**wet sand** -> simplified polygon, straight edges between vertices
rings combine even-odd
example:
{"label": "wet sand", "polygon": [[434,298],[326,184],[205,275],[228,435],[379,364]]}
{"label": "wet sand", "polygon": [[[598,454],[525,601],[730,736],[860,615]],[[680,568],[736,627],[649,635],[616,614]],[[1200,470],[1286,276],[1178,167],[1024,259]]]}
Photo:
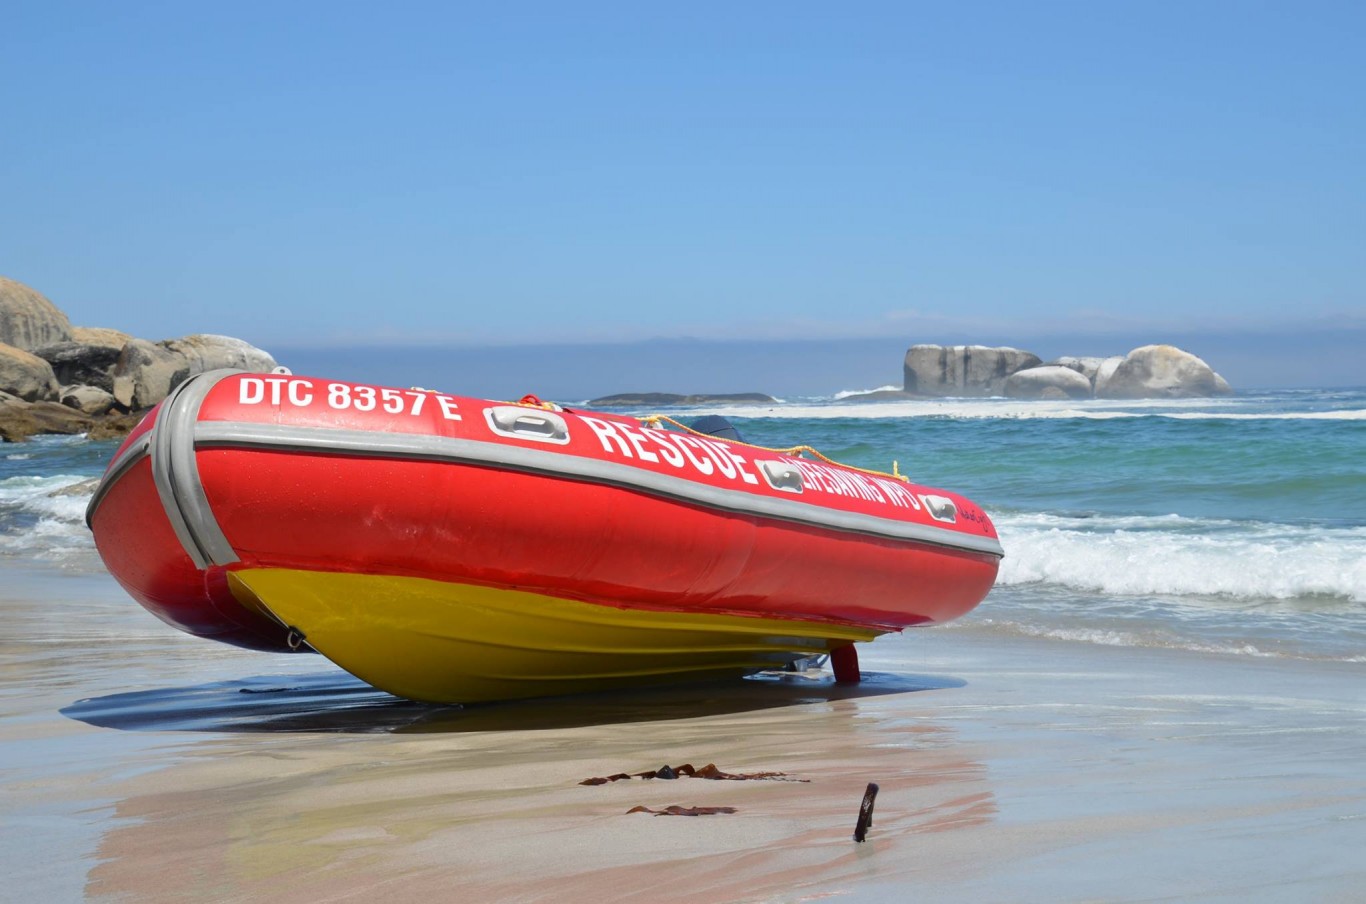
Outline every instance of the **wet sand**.
{"label": "wet sand", "polygon": [[[539,900],[796,901],[827,897],[881,901],[1366,901],[1366,664],[1237,657],[999,637],[968,624],[880,640],[862,651],[866,683],[850,689],[825,681],[745,682],[459,709],[413,704],[370,690],[316,657],[251,654],[180,636],[136,607],[106,576],[16,570],[5,563],[0,601],[7,629],[0,644],[0,865],[12,900]],[[584,787],[582,779],[688,763],[737,773],[783,772],[784,781],[631,780]],[[866,844],[851,841],[863,789],[871,780],[881,787]],[[634,806],[733,807],[733,814],[690,817],[626,813]]]}

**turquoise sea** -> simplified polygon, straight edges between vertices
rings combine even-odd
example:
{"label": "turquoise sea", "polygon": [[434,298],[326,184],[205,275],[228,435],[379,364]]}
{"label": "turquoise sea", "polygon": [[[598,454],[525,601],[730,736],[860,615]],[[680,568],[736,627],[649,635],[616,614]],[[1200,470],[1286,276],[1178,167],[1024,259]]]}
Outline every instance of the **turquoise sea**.
{"label": "turquoise sea", "polygon": [[[889,470],[893,463],[918,482],[962,492],[982,504],[995,520],[1007,553],[997,586],[979,609],[950,629],[1045,637],[1085,645],[1184,649],[1242,656],[1366,662],[1366,389],[1242,392],[1230,398],[1170,401],[1031,402],[985,399],[869,403],[841,398],[793,398],[772,406],[665,410],[682,421],[709,412],[731,417],[750,442],[775,446],[805,443],[854,466]],[[65,436],[0,447],[0,570],[20,564],[61,572],[97,572],[102,569],[82,517],[90,489],[79,485],[100,473],[117,445]]]}

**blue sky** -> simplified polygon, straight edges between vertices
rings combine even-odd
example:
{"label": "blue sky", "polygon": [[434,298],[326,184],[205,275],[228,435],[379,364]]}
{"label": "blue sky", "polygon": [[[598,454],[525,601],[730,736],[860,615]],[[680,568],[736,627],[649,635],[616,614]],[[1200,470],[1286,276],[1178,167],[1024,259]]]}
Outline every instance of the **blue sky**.
{"label": "blue sky", "polygon": [[3,11],[4,78],[0,80],[0,272],[45,292],[79,324],[115,326],[151,339],[209,331],[241,336],[263,347],[362,343],[521,344],[674,338],[801,339],[901,336],[908,342],[1095,334],[1161,342],[1165,335],[1240,330],[1287,336],[1366,328],[1366,4],[1221,2],[937,3],[251,3],[11,3]]}

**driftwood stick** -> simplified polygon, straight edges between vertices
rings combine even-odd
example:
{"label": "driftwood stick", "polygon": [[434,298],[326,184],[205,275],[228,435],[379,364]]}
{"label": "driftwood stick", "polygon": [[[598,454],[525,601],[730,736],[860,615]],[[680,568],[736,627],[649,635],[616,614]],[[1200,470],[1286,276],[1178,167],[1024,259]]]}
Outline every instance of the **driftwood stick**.
{"label": "driftwood stick", "polygon": [[871,826],[875,799],[879,789],[878,784],[869,782],[863,797],[853,837],[853,841],[861,843],[865,841],[867,831]]}

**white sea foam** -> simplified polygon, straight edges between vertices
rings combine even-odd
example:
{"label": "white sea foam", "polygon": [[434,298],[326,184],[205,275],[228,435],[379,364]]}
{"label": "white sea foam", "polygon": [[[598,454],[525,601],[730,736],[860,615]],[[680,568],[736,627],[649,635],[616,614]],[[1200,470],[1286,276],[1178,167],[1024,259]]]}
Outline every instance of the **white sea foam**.
{"label": "white sea foam", "polygon": [[1366,662],[1366,656],[1342,649],[1320,648],[1314,643],[1303,644],[1281,637],[1275,639],[1240,637],[1218,639],[1137,623],[1130,629],[1089,627],[1083,624],[1055,624],[1044,621],[1018,621],[1011,619],[977,617],[971,620],[947,626],[955,630],[981,631],[1103,646],[1172,650],[1266,659],[1303,659],[1357,663]]}
{"label": "white sea foam", "polygon": [[87,481],[89,477],[73,475],[23,476],[0,480],[0,554],[25,555],[45,559],[56,559],[93,550],[93,541],[84,521],[85,510],[91,498],[89,493],[64,494],[60,491]]}
{"label": "white sea foam", "polygon": [[850,390],[844,390],[836,393],[831,397],[833,401],[838,401],[855,396],[867,394],[873,392],[885,392],[894,391],[898,392],[902,390],[903,386],[889,384],[872,389]]}
{"label": "white sea foam", "polygon": [[1080,518],[1043,514],[1001,515],[996,521],[1007,554],[998,580],[1004,586],[1042,583],[1107,594],[1218,597],[1257,601],[1327,598],[1356,603],[1366,602],[1366,529],[1195,519],[1177,516]]}

